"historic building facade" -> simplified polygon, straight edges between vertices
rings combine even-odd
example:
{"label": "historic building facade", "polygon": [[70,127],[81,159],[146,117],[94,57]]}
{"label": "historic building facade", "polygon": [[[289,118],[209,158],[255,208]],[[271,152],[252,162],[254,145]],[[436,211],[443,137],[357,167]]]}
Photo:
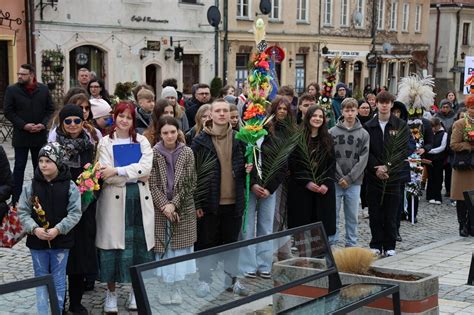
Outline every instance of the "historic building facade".
{"label": "historic building facade", "polygon": [[458,98],[462,99],[465,79],[464,74],[464,60],[466,56],[474,56],[474,5],[473,1],[458,1],[435,0],[431,2],[430,15],[430,31],[431,29],[429,59],[431,71],[436,78],[437,94],[437,99],[441,100],[449,89],[457,92]]}

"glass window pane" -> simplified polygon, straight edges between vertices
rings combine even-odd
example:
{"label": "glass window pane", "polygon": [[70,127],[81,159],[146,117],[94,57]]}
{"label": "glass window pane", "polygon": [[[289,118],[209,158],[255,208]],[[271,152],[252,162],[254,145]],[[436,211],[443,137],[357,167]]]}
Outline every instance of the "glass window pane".
{"label": "glass window pane", "polygon": [[[251,296],[299,280],[307,279],[311,281],[317,273],[333,267],[333,261],[329,254],[330,249],[327,245],[320,225],[314,225],[303,232],[301,228],[296,232],[288,231],[287,235],[277,236],[268,236],[261,241],[257,239],[235,243],[233,244],[241,247],[222,251],[215,248],[162,261],[142,265],[143,270],[138,273],[144,284],[144,293],[149,303],[152,314],[181,314],[188,313],[193,314],[206,311],[212,313],[219,311],[217,307],[225,308],[225,304],[241,300],[242,304],[246,303],[245,298],[228,290],[237,277],[242,285],[249,290]],[[281,248],[280,252],[287,255],[279,255],[278,261],[274,263],[271,272],[271,279],[263,279],[259,277],[253,279],[243,278],[241,269],[243,251],[247,249],[249,242],[257,243],[261,245],[270,246],[275,251]],[[182,303],[168,304],[177,291],[181,295]],[[295,246],[295,250],[289,249]]]}
{"label": "glass window pane", "polygon": [[41,287],[22,290],[4,294],[0,296],[0,314],[50,314],[51,312],[48,291],[46,286],[41,286]]}

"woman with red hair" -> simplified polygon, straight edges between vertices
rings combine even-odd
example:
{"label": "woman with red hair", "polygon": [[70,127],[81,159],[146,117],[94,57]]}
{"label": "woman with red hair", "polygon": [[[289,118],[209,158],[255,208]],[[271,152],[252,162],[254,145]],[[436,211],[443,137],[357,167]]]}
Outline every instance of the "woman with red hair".
{"label": "woman with red hair", "polygon": [[[468,206],[465,201],[463,194],[462,192],[474,190],[474,169],[458,169],[454,160],[451,187],[451,199],[456,200],[456,207],[459,226],[459,230],[460,236],[466,237],[470,235],[474,237],[474,214],[470,213]],[[467,109],[466,115],[462,118],[453,123],[450,145],[451,150],[455,152],[460,152],[464,151],[471,155],[470,161],[474,160],[472,156],[474,153],[474,95],[469,95],[465,101],[465,106]]]}
{"label": "woman with red hair", "polygon": [[[133,265],[154,261],[153,249],[154,245],[154,210],[148,182],[148,178],[152,167],[153,152],[149,142],[146,138],[135,131],[135,109],[133,104],[126,102],[121,102],[115,106],[113,117],[114,121],[109,134],[100,140],[98,148],[98,159],[101,166],[100,170],[103,181],[97,207],[97,228],[96,245],[99,251],[100,269],[100,282],[107,282],[107,289],[104,307],[105,312],[118,312],[115,288],[116,283],[131,283],[129,268]],[[127,305],[129,310],[137,310],[134,294],[131,291]]]}

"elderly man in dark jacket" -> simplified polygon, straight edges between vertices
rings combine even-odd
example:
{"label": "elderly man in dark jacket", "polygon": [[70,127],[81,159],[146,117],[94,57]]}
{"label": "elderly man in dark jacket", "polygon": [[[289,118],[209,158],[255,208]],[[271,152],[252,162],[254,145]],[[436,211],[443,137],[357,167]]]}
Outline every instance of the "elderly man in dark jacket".
{"label": "elderly man in dark jacket", "polygon": [[24,177],[24,173],[28,158],[28,152],[31,152],[33,168],[36,169],[38,162],[38,153],[42,146],[46,143],[47,137],[47,132],[46,127],[50,118],[54,111],[54,105],[47,86],[36,81],[34,66],[29,64],[25,64],[20,66],[18,74],[18,82],[10,86],[6,89],[4,103],[4,109],[5,117],[12,122],[14,127],[12,144],[15,152],[15,162],[13,174],[14,179],[13,204],[17,202],[21,193]]}
{"label": "elderly man in dark jacket", "polygon": [[[217,99],[212,103],[211,112],[211,119],[206,125],[202,133],[194,139],[191,147],[196,155],[213,156],[216,160],[216,165],[210,177],[208,195],[204,204],[196,205],[198,221],[198,235],[194,250],[201,250],[237,241],[242,224],[242,217],[244,206],[245,166],[242,142],[235,139],[235,132],[230,124],[230,106],[224,99]],[[232,276],[225,279],[226,290],[241,295],[248,295],[248,290],[242,286],[236,277],[237,271],[237,260],[236,253],[226,253],[224,259],[224,269],[227,275]],[[200,282],[197,289],[198,297],[206,297],[210,292],[209,285],[212,281],[211,276],[211,269],[215,269],[217,262],[214,256],[209,260],[204,258],[197,260]]]}

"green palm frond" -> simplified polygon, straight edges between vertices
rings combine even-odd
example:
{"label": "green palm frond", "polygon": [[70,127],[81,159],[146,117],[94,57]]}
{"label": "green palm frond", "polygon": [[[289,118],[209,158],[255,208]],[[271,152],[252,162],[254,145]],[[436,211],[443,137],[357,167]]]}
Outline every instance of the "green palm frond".
{"label": "green palm frond", "polygon": [[261,170],[261,182],[263,187],[266,187],[279,173],[281,169],[287,165],[289,156],[290,156],[296,146],[298,137],[299,135],[296,133],[291,133],[291,130],[285,128],[286,131],[281,133],[279,137],[274,136],[269,144],[262,149],[262,152],[265,157],[265,160],[262,166]]}
{"label": "green palm frond", "polygon": [[298,161],[302,166],[302,170],[297,170],[296,175],[299,179],[308,180],[313,182],[318,185],[326,179],[327,179],[326,173],[328,172],[328,169],[323,170],[320,168],[324,167],[325,162],[328,157],[328,153],[323,150],[314,149],[310,148],[308,142],[309,136],[308,132],[301,128],[298,133],[297,147],[299,151]]}
{"label": "green palm frond", "polygon": [[197,179],[196,188],[194,192],[194,201],[196,205],[196,209],[200,208],[200,204],[205,200],[208,194],[209,190],[209,180],[212,174],[216,167],[217,160],[214,154],[210,152],[205,153],[201,151],[197,151],[199,152],[195,152],[195,163],[196,173]]}

